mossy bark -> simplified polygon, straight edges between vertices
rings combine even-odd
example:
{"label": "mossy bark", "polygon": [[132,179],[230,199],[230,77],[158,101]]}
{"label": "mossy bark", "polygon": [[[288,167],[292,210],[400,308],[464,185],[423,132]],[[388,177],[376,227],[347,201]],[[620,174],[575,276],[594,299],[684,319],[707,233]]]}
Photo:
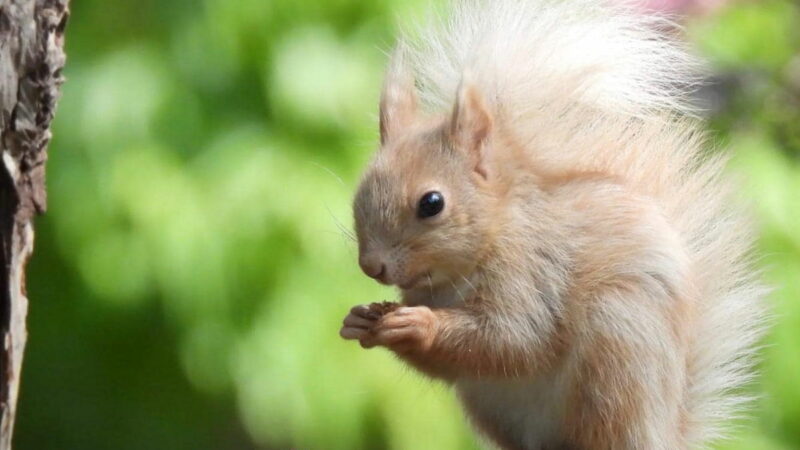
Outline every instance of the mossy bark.
{"label": "mossy bark", "polygon": [[25,266],[33,247],[33,219],[35,215],[43,213],[46,207],[45,166],[47,147],[51,137],[50,126],[63,80],[62,69],[64,65],[63,34],[68,12],[68,0],[0,0],[0,158],[0,237],[2,244],[0,251],[0,331],[2,338],[0,349],[0,450],[10,450],[19,387],[23,353],[27,335],[25,323],[28,305],[25,284]]}

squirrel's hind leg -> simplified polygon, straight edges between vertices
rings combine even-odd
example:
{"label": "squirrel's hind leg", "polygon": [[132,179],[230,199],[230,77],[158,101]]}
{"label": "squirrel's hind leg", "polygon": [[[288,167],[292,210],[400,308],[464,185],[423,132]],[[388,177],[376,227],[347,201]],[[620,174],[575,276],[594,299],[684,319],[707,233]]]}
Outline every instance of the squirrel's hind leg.
{"label": "squirrel's hind leg", "polygon": [[[596,312],[589,313],[588,328],[578,337],[570,363],[571,383],[567,390],[565,424],[568,442],[574,448],[621,450],[631,449],[668,450],[685,448],[683,433],[684,414],[682,405],[685,394],[685,356],[670,326],[670,321],[653,307],[654,302],[642,295],[634,296],[622,295],[617,291],[596,303]],[[642,309],[636,313],[631,309]]]}

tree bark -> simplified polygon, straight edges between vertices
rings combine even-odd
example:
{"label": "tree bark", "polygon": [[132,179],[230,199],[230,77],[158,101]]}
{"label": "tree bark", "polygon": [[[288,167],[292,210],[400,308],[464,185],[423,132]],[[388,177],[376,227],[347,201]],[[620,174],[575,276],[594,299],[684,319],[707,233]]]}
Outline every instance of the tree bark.
{"label": "tree bark", "polygon": [[25,265],[32,251],[33,239],[33,217],[44,212],[46,206],[45,173],[46,150],[51,136],[50,125],[63,80],[62,71],[65,60],[63,49],[63,34],[68,14],[68,0],[0,0],[0,152],[2,159],[0,170],[0,238],[2,242],[0,274],[0,330],[3,345],[0,349],[0,450],[10,450],[19,387],[23,353],[27,335],[26,322],[28,303],[25,285]]}

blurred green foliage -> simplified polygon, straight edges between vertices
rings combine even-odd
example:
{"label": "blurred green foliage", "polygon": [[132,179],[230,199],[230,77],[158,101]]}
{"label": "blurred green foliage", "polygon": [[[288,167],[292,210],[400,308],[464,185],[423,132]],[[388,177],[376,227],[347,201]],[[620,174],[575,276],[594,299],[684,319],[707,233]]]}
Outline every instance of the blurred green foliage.
{"label": "blurred green foliage", "polygon": [[[355,246],[343,230],[351,228],[349,203],[357,178],[377,141],[375,111],[385,49],[390,47],[397,24],[425,7],[426,1],[154,0],[119,2],[75,0],[68,30],[68,80],[56,119],[49,167],[50,211],[37,221],[37,248],[29,271],[30,329],[16,439],[17,449],[431,448],[461,449],[479,446],[446,388],[421,378],[380,350],[366,352],[336,336],[341,319],[352,304],[393,298],[394,293],[359,275]],[[689,32],[723,78],[711,129],[736,152],[731,169],[743,175],[762,224],[765,277],[775,285],[776,325],[766,344],[760,408],[727,449],[786,449],[800,446],[800,148],[800,10],[789,0],[734,4],[713,15],[691,19]]]}

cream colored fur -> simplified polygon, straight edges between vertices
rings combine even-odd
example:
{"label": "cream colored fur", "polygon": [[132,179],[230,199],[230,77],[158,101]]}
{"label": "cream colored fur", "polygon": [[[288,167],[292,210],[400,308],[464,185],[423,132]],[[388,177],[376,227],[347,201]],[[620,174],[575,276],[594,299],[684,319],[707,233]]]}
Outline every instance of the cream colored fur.
{"label": "cream colored fur", "polygon": [[[381,105],[382,146],[357,192],[354,208],[362,268],[371,273],[382,264],[381,281],[400,286],[405,306],[381,316],[360,305],[345,320],[342,337],[360,340],[365,347],[384,345],[426,374],[452,382],[475,426],[501,448],[538,449],[566,448],[651,449],[700,448],[725,435],[726,427],[748,399],[739,390],[751,378],[755,345],[763,332],[765,291],[751,262],[752,230],[723,171],[724,155],[705,149],[702,129],[686,100],[700,66],[677,41],[665,37],[669,22],[594,0],[475,1],[457,2],[449,16],[401,39],[388,69]],[[447,206],[438,216],[421,220],[415,213],[419,196],[434,189],[443,193]]]}

